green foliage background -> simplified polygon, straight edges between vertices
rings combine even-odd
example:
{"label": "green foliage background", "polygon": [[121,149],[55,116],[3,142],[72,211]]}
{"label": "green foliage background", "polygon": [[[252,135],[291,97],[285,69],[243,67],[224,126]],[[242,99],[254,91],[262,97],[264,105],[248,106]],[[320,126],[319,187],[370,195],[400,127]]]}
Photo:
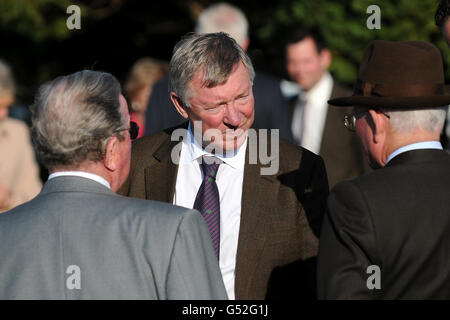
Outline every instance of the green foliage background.
{"label": "green foliage background", "polygon": [[[0,56],[11,63],[19,81],[23,83],[22,94],[30,99],[38,85],[60,74],[67,73],[97,63],[123,80],[127,70],[133,61],[143,54],[168,60],[175,40],[187,32],[192,31],[196,17],[202,8],[219,1],[203,0],[168,0],[164,1],[112,0],[77,1],[61,0],[0,0],[0,35],[1,39]],[[372,39],[403,40],[425,40],[436,44],[443,54],[445,66],[450,64],[450,51],[434,23],[434,16],[439,0],[279,0],[229,1],[244,10],[249,20],[251,33],[250,54],[262,57],[263,65],[269,71],[279,76],[286,76],[284,69],[284,49],[283,36],[288,29],[300,24],[320,28],[333,55],[331,71],[337,80],[351,86],[355,79],[364,48]],[[82,30],[71,31],[66,28],[66,8],[72,4],[80,5],[82,14]],[[369,30],[365,24],[370,15],[366,11],[369,5],[378,5],[381,10],[381,30]],[[67,48],[75,43],[80,52],[72,52]],[[65,53],[58,55],[58,49]],[[101,64],[105,60],[113,62]],[[447,80],[450,75],[447,71]]]}
{"label": "green foliage background", "polygon": [[[435,25],[434,17],[439,1],[435,0],[355,0],[341,1],[319,0],[285,0],[278,3],[275,9],[271,8],[272,18],[264,23],[260,22],[256,34],[268,47],[280,34],[282,30],[286,30],[300,23],[310,27],[316,27],[320,29],[327,43],[333,54],[333,61],[330,69],[334,76],[340,81],[347,84],[352,84],[356,78],[359,62],[362,58],[363,50],[370,41],[376,39],[382,39],[395,41],[418,40],[433,42],[441,50],[446,66],[450,63],[450,52],[440,32]],[[381,12],[381,29],[369,30],[366,25],[366,21],[372,14],[365,12],[370,5],[378,5]]]}

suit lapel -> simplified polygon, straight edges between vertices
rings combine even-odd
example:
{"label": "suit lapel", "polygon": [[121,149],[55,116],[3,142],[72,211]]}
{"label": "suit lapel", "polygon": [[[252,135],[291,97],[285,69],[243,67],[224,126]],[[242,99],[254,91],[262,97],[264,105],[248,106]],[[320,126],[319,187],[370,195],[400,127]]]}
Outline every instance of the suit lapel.
{"label": "suit lapel", "polygon": [[249,164],[249,146],[247,145],[243,185],[241,208],[241,216],[235,275],[235,297],[238,299],[243,296],[248,296],[252,278],[257,273],[258,263],[263,250],[267,234],[269,230],[269,222],[270,213],[278,193],[279,183],[275,176],[260,176],[261,165],[258,158],[258,164]]}
{"label": "suit lapel", "polygon": [[145,168],[145,182],[146,198],[158,201],[172,203],[174,194],[178,165],[173,162],[171,156],[173,148],[180,142],[180,151],[181,149],[181,142],[177,141],[171,141],[169,136],[157,150],[153,153],[153,157],[148,167]]}

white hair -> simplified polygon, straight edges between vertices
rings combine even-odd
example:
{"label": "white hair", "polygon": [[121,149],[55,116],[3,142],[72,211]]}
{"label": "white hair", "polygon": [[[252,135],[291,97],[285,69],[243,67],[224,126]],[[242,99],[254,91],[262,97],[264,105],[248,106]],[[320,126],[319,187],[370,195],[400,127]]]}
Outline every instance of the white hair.
{"label": "white hair", "polygon": [[200,34],[222,32],[228,33],[241,47],[248,37],[248,22],[243,12],[238,8],[229,4],[221,2],[213,5],[204,10],[199,16],[195,30],[196,33]]}
{"label": "white hair", "polygon": [[[104,155],[107,139],[119,129],[126,126],[125,118],[121,110],[119,98],[121,91],[120,84],[114,76],[108,73],[88,70],[84,70],[70,75],[58,77],[40,87],[35,99],[35,103],[31,106],[32,116],[32,139],[38,152],[40,160],[49,169],[62,166],[75,168],[87,160],[100,161]],[[115,133],[120,140],[125,139],[119,133]]]}
{"label": "white hair", "polygon": [[388,113],[390,117],[390,124],[394,132],[403,133],[409,133],[419,128],[423,129],[430,132],[438,132],[442,131],[444,124],[448,107],[449,106],[442,106],[442,107],[423,109],[411,109],[406,111],[397,109],[385,109],[386,113]]}

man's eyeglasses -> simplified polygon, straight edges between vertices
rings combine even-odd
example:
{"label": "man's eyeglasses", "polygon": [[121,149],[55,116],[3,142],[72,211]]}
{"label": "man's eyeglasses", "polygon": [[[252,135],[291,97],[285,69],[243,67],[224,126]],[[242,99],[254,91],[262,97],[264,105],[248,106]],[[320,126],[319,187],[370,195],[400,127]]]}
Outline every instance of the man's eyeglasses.
{"label": "man's eyeglasses", "polygon": [[[345,115],[344,118],[344,126],[349,130],[353,132],[357,131],[356,130],[356,120],[364,116],[364,114],[368,113],[368,109],[364,111],[356,114]],[[389,119],[390,119],[390,116],[382,111],[378,110],[378,111],[384,115]]]}
{"label": "man's eyeglasses", "polygon": [[133,140],[137,138],[139,133],[139,127],[136,122],[132,121],[130,121],[130,127],[125,129],[119,129],[114,131],[114,133],[115,133],[127,130],[129,131],[130,137]]}

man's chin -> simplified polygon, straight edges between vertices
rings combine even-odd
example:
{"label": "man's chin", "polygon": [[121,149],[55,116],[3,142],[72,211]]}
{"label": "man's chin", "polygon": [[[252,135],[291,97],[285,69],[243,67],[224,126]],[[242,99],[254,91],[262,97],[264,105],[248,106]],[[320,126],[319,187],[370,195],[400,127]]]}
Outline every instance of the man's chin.
{"label": "man's chin", "polygon": [[247,132],[240,129],[237,130],[241,130],[231,134],[225,134],[222,141],[219,142],[211,141],[205,145],[205,149],[210,152],[220,154],[225,154],[236,150],[243,145],[247,136]]}

